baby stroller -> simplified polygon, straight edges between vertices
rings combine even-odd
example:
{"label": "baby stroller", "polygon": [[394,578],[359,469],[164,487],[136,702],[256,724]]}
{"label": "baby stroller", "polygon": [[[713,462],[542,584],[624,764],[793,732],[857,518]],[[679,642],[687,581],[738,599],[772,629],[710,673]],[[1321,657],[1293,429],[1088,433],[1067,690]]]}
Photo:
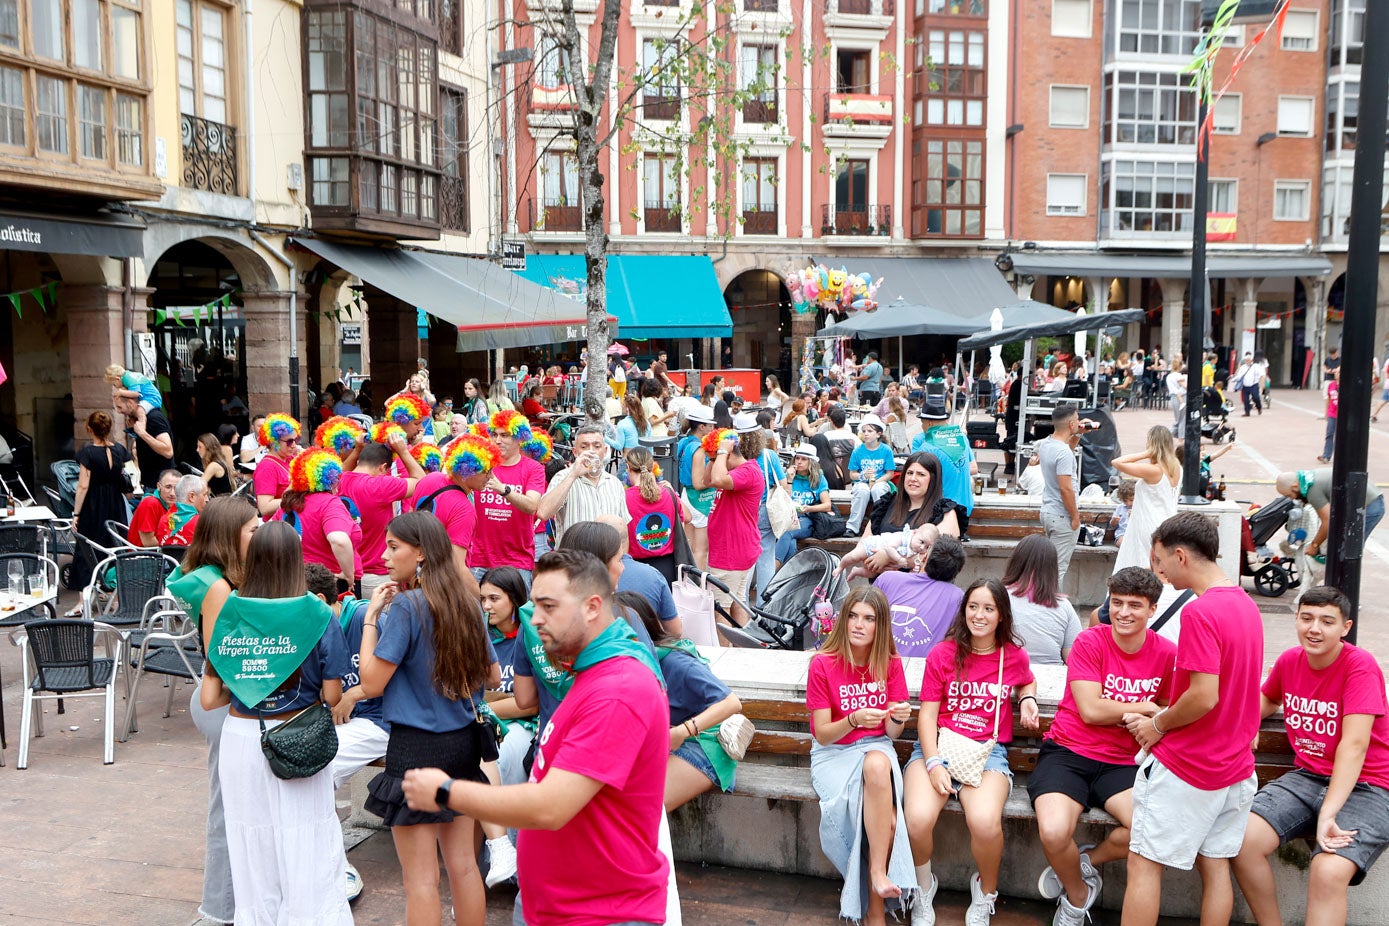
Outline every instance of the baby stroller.
{"label": "baby stroller", "polygon": [[1218,444],[1235,441],[1236,429],[1228,424],[1229,407],[1221,399],[1219,392],[1213,387],[1205,387],[1202,393],[1201,424],[1201,434],[1203,438]]}
{"label": "baby stroller", "polygon": [[[812,547],[800,551],[783,565],[753,603],[736,600],[752,617],[742,628],[719,623],[718,630],[725,644],[732,647],[793,650],[802,651],[816,647],[820,638],[819,628],[815,626],[815,605],[821,600],[827,601],[836,615],[850,587],[845,577],[834,575],[840,558],[822,549]],[[704,580],[725,593],[729,591],[723,583],[694,569],[686,569],[695,581]],[[716,606],[718,612],[732,625],[732,616],[721,606]]]}
{"label": "baby stroller", "polygon": [[[1281,496],[1273,501],[1252,511],[1242,522],[1241,575],[1252,576],[1256,592],[1268,597],[1279,597],[1289,588],[1300,583],[1302,568],[1300,551],[1307,539],[1306,531],[1301,526],[1304,508],[1291,499]],[[1276,553],[1270,542],[1279,530],[1289,527],[1289,538]]]}

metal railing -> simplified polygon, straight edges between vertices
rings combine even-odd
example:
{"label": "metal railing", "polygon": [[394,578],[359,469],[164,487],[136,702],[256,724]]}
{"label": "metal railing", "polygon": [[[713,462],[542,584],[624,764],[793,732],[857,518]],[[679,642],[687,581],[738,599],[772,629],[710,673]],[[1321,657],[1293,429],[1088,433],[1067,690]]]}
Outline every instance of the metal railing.
{"label": "metal railing", "polygon": [[188,114],[181,114],[182,184],[186,187],[232,196],[238,195],[238,177],[236,151],[236,128]]}
{"label": "metal railing", "polygon": [[778,11],[778,0],[743,0],[742,7],[744,12],[770,12],[774,13]]}
{"label": "metal railing", "polygon": [[777,233],[777,220],[778,214],[776,204],[763,204],[758,206],[744,208],[742,213],[743,221],[743,235],[773,235]]}
{"label": "metal railing", "polygon": [[536,231],[581,231],[583,227],[581,207],[577,205],[541,205],[537,216],[533,213],[532,229]]}
{"label": "metal railing", "polygon": [[465,177],[446,175],[441,176],[440,185],[439,216],[441,227],[449,229],[465,231],[470,230],[469,222],[467,181]]}
{"label": "metal railing", "polygon": [[822,207],[821,235],[890,236],[892,231],[892,205],[831,205],[827,204]]}
{"label": "metal railing", "polygon": [[775,97],[770,100],[749,100],[743,103],[742,110],[743,122],[751,124],[763,124],[776,123],[778,119],[778,106]]}
{"label": "metal railing", "polygon": [[895,16],[895,0],[826,0],[826,14],[833,14]]}
{"label": "metal railing", "polygon": [[681,216],[678,210],[660,201],[646,201],[644,211],[644,227],[647,232],[678,232],[682,231]]}

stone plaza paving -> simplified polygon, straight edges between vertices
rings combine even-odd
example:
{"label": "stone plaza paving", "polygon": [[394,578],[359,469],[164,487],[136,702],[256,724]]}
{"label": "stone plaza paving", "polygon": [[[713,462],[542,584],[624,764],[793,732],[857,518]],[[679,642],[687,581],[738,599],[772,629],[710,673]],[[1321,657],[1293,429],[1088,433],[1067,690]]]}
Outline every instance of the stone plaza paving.
{"label": "stone plaza paving", "polygon": [[[155,682],[141,686],[141,731],[115,746],[116,764],[103,767],[100,701],[72,701],[62,717],[48,704],[47,736],[33,741],[28,770],[15,769],[20,710],[20,670],[16,650],[0,637],[0,667],[9,743],[0,779],[0,924],[91,924],[95,926],[188,926],[198,921],[206,789],[204,743],[187,716],[187,691],[177,694],[173,716],[161,719],[165,691]],[[685,924],[835,924],[839,882],[684,864],[678,870]],[[1214,465],[1217,480],[1224,475],[1230,499],[1265,502],[1274,496],[1272,480],[1280,470],[1316,466],[1324,425],[1318,393],[1275,391],[1273,407],[1257,418],[1232,417],[1241,443]],[[387,833],[376,833],[352,849],[348,856],[363,874],[368,889],[353,908],[358,924],[402,924],[405,908],[394,849]],[[1389,599],[1389,536],[1372,537],[1365,560],[1360,644],[1389,662],[1389,611],[1381,603]],[[1290,593],[1278,599],[1256,598],[1265,617],[1267,663],[1294,642]],[[1148,426],[1171,421],[1170,410],[1124,410],[1115,415],[1124,449],[1138,449]],[[1053,907],[1002,898],[995,925],[1049,923]],[[1383,485],[1389,478],[1389,423],[1371,425],[1371,479]],[[489,892],[488,924],[510,924],[511,887]],[[962,923],[966,897],[942,892],[937,902],[940,924]],[[1095,921],[1118,923],[1117,913],[1099,912]],[[64,592],[62,607],[71,607],[77,596]]]}

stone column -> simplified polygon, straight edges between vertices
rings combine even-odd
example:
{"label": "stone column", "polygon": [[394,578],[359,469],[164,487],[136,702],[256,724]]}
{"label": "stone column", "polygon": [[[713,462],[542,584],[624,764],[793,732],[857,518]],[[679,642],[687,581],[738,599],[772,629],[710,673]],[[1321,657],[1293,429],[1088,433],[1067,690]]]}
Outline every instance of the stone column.
{"label": "stone column", "polygon": [[1170,359],[1182,350],[1184,342],[1184,312],[1186,308],[1185,281],[1176,279],[1163,279],[1161,283],[1163,293],[1162,338],[1162,352],[1164,357]]}
{"label": "stone column", "polygon": [[386,399],[403,388],[409,376],[418,369],[419,343],[415,308],[369,286],[366,291],[367,312],[370,322],[372,395],[378,412]]}
{"label": "stone column", "polygon": [[[69,346],[69,360],[74,419],[74,433],[79,447],[90,441],[85,429],[85,421],[92,412],[101,410],[113,413],[112,388],[104,379],[105,368],[112,363],[127,366],[125,345],[126,331],[123,315],[124,293],[123,288],[98,285],[63,286],[59,290],[59,304],[66,314]],[[132,331],[147,331],[146,301],[150,291],[142,289],[137,292]]]}
{"label": "stone column", "polygon": [[[1236,366],[1246,350],[1244,343],[1244,332],[1257,330],[1257,311],[1258,303],[1257,294],[1261,280],[1253,278],[1238,281],[1237,294],[1239,299],[1236,315],[1234,338],[1232,342],[1236,356],[1235,360]],[[1249,350],[1253,350],[1252,344]]]}
{"label": "stone column", "polygon": [[[291,293],[286,290],[242,293],[242,311],[246,319],[245,352],[244,362],[247,378],[247,402],[252,414],[290,412],[290,325]],[[305,390],[306,372],[304,368],[306,326],[303,295],[299,294],[295,307],[298,314],[296,325],[300,363],[300,415],[305,416],[311,411]]]}

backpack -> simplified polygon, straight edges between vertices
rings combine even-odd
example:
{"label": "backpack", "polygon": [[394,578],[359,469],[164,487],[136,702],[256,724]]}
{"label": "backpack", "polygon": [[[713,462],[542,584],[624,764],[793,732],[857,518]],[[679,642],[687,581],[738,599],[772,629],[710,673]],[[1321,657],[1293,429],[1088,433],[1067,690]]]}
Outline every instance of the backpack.
{"label": "backpack", "polygon": [[451,483],[436,490],[423,498],[414,508],[419,511],[433,512],[436,498],[444,492],[453,491],[464,492],[463,488]]}

